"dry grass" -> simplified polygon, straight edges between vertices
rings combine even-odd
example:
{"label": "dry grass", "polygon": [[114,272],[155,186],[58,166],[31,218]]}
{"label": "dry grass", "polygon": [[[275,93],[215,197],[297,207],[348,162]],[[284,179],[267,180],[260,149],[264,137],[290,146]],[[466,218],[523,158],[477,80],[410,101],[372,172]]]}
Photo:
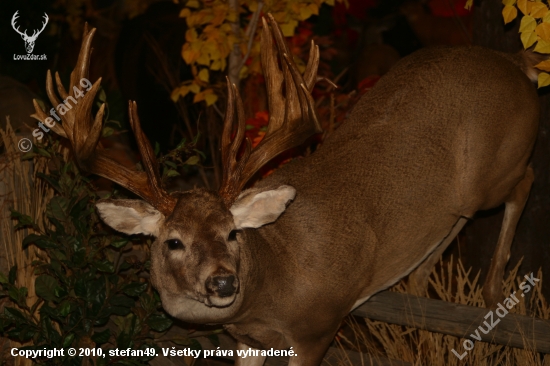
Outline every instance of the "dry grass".
{"label": "dry grass", "polygon": [[[357,350],[374,356],[404,361],[414,365],[461,365],[490,366],[503,365],[550,366],[550,355],[543,355],[531,349],[520,349],[482,342],[475,342],[475,347],[461,360],[450,351],[454,349],[460,354],[464,351],[462,338],[366,319],[362,322],[352,317],[347,320],[352,336],[343,336],[336,340],[340,347]],[[479,277],[479,272],[475,277],[462,266],[461,262],[455,263],[452,258],[449,262],[434,268],[430,278],[431,297],[445,301],[480,307],[484,307]],[[542,274],[540,269],[535,277],[541,279],[533,289],[530,296],[519,298],[520,302],[511,309],[510,313],[533,316],[539,318],[550,319],[550,308],[542,293]],[[524,282],[523,273],[518,276],[519,262],[505,280],[504,295],[518,290],[519,283]],[[389,290],[404,293],[408,292],[407,281],[401,281]],[[349,365],[349,362],[342,362],[341,365]]]}
{"label": "dry grass", "polygon": [[[18,148],[18,143],[21,137],[15,134],[10,124],[8,116],[6,131],[0,129],[0,145],[5,146],[5,151],[0,157],[0,271],[6,274],[12,266],[17,265],[16,285],[28,288],[27,304],[34,304],[37,299],[34,286],[36,277],[31,262],[40,257],[47,260],[41,250],[34,246],[30,246],[26,249],[22,249],[22,241],[28,234],[32,233],[32,229],[14,230],[15,221],[10,218],[10,208],[34,218],[40,228],[44,230],[46,204],[54,194],[53,189],[42,180],[37,178],[37,173],[48,173],[47,160],[43,158],[35,158],[31,160],[21,161],[22,153]],[[15,360],[16,366],[31,365],[30,360],[18,356]],[[11,347],[19,347],[18,343],[9,341]],[[0,343],[7,347],[6,342],[2,339]]]}

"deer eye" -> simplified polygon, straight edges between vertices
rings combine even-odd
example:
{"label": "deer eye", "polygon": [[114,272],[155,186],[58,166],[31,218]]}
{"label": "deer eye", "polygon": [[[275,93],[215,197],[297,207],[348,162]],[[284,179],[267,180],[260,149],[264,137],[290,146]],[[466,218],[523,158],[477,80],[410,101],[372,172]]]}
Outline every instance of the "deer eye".
{"label": "deer eye", "polygon": [[171,240],[166,240],[165,243],[168,246],[169,250],[176,250],[185,249],[185,248],[181,241],[177,239],[169,239]]}
{"label": "deer eye", "polygon": [[242,230],[233,230],[229,233],[228,237],[228,241],[236,241],[237,239],[237,233],[241,231]]}

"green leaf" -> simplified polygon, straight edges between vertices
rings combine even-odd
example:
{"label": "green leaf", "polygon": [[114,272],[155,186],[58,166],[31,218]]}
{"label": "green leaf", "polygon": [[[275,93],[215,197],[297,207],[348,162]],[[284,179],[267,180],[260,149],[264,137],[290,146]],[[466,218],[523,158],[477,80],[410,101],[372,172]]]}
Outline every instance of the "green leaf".
{"label": "green leaf", "polygon": [[31,151],[30,151],[26,153],[21,157],[21,161],[32,160],[37,154]]}
{"label": "green leaf", "polygon": [[109,329],[106,329],[100,332],[95,332],[93,336],[90,338],[97,344],[102,344],[108,342],[110,338],[111,334],[111,333]]}
{"label": "green leaf", "polygon": [[102,131],[102,137],[108,137],[114,134],[114,129],[110,127],[104,127]]}
{"label": "green leaf", "polygon": [[42,173],[38,172],[37,171],[37,176],[46,181],[58,192],[62,191],[61,190],[58,181],[57,181],[51,177]]}
{"label": "green leaf", "polygon": [[11,285],[14,285],[15,283],[17,272],[17,265],[13,265],[15,266],[12,266],[9,272],[8,276],[8,280]]}
{"label": "green leaf", "polygon": [[149,317],[146,322],[146,323],[149,327],[155,331],[159,332],[163,332],[171,327],[173,323],[172,320],[167,317],[162,313],[157,313],[159,314],[154,314]]}
{"label": "green leaf", "polygon": [[177,165],[174,163],[170,161],[166,161],[164,162],[165,164],[166,165],[174,169],[177,169]]}
{"label": "green leaf", "polygon": [[183,138],[179,144],[177,145],[176,150],[184,148],[186,143],[186,138]]}
{"label": "green leaf", "polygon": [[68,301],[63,301],[57,308],[57,310],[60,315],[64,317],[68,315],[71,311],[71,303]]}
{"label": "green leaf", "polygon": [[154,154],[155,156],[159,156],[158,155],[160,151],[160,146],[158,142],[156,141],[155,140]]}
{"label": "green leaf", "polygon": [[51,158],[51,156],[49,152],[42,148],[37,148],[38,154],[45,157]]}
{"label": "green leaf", "polygon": [[22,245],[23,249],[26,249],[30,244],[34,244],[38,247],[42,249],[51,248],[56,248],[57,246],[55,242],[52,242],[48,236],[45,236],[33,234],[30,234],[23,240]]}
{"label": "green leaf", "polygon": [[5,284],[7,284],[9,282],[7,276],[3,274],[5,273],[0,272],[0,283]]}
{"label": "green leaf", "polygon": [[21,311],[18,310],[14,308],[9,307],[5,307],[4,310],[4,314],[6,318],[11,319],[17,321],[25,321],[27,320]]}
{"label": "green leaf", "polygon": [[35,224],[33,219],[29,216],[18,212],[14,210],[11,210],[11,217],[16,220],[18,221],[18,223],[15,227],[15,229],[23,228],[26,227],[30,227],[37,228],[36,224]]}
{"label": "green leaf", "polygon": [[132,283],[123,287],[123,291],[126,295],[131,296],[138,296],[147,289],[147,283]]}
{"label": "green leaf", "polygon": [[59,285],[58,281],[54,278],[48,275],[41,275],[36,278],[35,284],[35,289],[37,296],[49,301],[53,301],[56,300],[55,291]]}
{"label": "green leaf", "polygon": [[171,169],[170,169],[166,171],[166,176],[169,177],[173,177],[181,175],[175,170]]}
{"label": "green leaf", "polygon": [[120,248],[123,247],[128,244],[129,240],[124,238],[120,238],[111,242],[110,245],[116,248]]}
{"label": "green leaf", "polygon": [[67,335],[63,341],[63,347],[65,348],[69,347],[72,343],[75,337],[75,334],[73,333],[69,333],[71,334]]}
{"label": "green leaf", "polygon": [[131,298],[125,295],[117,295],[112,297],[109,301],[111,305],[115,306],[119,306],[123,307],[130,308],[135,305],[135,301]]}
{"label": "green leaf", "polygon": [[114,270],[114,264],[111,262],[107,260],[103,260],[95,263],[95,268],[100,271],[103,272],[112,273]]}
{"label": "green leaf", "polygon": [[184,163],[184,164],[189,165],[195,165],[199,163],[200,161],[200,157],[197,155],[195,155],[187,159]]}

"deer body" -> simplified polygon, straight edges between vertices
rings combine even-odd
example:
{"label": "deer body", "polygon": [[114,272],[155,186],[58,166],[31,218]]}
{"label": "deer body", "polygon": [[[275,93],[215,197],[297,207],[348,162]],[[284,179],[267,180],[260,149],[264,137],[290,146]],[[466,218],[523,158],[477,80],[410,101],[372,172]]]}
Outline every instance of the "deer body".
{"label": "deer body", "polygon": [[[93,122],[88,114],[99,82],[87,93],[88,103],[79,103],[65,118],[61,135],[69,136],[83,166],[134,191],[146,200],[102,200],[96,205],[103,220],[121,233],[155,235],[151,251],[151,282],[159,291],[164,309],[174,317],[190,322],[223,324],[239,342],[239,348],[293,348],[298,357],[290,357],[290,366],[319,365],[344,316],[377,292],[387,288],[419,266],[425,268],[475,212],[506,203],[504,225],[488,278],[492,278],[488,299],[497,296],[515,227],[529,191],[533,176],[528,162],[537,132],[539,108],[536,92],[525,73],[532,74],[531,61],[521,56],[506,55],[476,47],[424,49],[400,61],[356,106],[348,119],[309,157],[292,161],[248,190],[241,191],[248,180],[266,160],[319,130],[309,94],[315,79],[318,50],[313,48],[303,78],[289,57],[283,38],[273,18],[265,22],[261,41],[267,44],[262,59],[270,100],[270,124],[262,143],[252,152],[248,144],[240,161],[236,158],[244,133],[243,105],[234,86],[228,86],[228,108],[222,141],[225,175],[219,193],[202,189],[168,194],[161,189],[152,149],[140,128],[135,104],[130,104],[130,120],[143,156],[145,171],[132,172],[114,164],[100,149],[91,154],[99,136],[103,106]],[[92,32],[87,33],[71,83],[86,75]],[[238,365],[261,366],[265,358],[236,359]],[[88,116],[79,133],[72,133],[76,119],[70,114]],[[52,102],[56,102],[51,78],[48,74],[48,93]],[[276,39],[282,70],[277,65],[272,37]],[[236,137],[231,141],[233,118],[239,122]],[[45,115],[36,103],[37,119],[44,121]],[[280,91],[284,78],[285,94]]]}
{"label": "deer body", "polygon": [[[341,319],[360,301],[393,284],[410,272],[447,236],[460,217],[471,218],[476,211],[496,207],[505,201],[525,175],[538,127],[539,104],[534,87],[517,66],[492,51],[479,48],[439,48],[420,51],[399,63],[360,101],[346,122],[311,156],[288,164],[257,184],[258,188],[285,184],[296,188],[296,198],[276,222],[244,234],[242,249],[256,269],[255,280],[260,284],[251,295],[250,314],[241,321],[237,315],[233,333],[238,337],[240,322],[246,330],[246,320],[273,318],[254,338],[272,334],[279,324],[280,339],[287,340],[286,346],[306,352],[310,345],[299,347],[300,337],[315,343],[320,335],[329,335],[329,343]],[[282,344],[252,344],[269,348]],[[241,269],[249,264],[241,262]]]}

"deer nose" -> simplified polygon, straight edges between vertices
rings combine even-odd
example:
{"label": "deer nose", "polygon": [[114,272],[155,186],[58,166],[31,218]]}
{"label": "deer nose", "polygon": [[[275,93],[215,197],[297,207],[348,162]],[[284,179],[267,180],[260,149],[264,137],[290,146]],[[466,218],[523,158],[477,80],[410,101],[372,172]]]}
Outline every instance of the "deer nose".
{"label": "deer nose", "polygon": [[236,290],[236,280],[234,275],[227,276],[210,276],[206,282],[206,287],[209,292],[216,293],[220,297],[228,297],[234,294]]}

